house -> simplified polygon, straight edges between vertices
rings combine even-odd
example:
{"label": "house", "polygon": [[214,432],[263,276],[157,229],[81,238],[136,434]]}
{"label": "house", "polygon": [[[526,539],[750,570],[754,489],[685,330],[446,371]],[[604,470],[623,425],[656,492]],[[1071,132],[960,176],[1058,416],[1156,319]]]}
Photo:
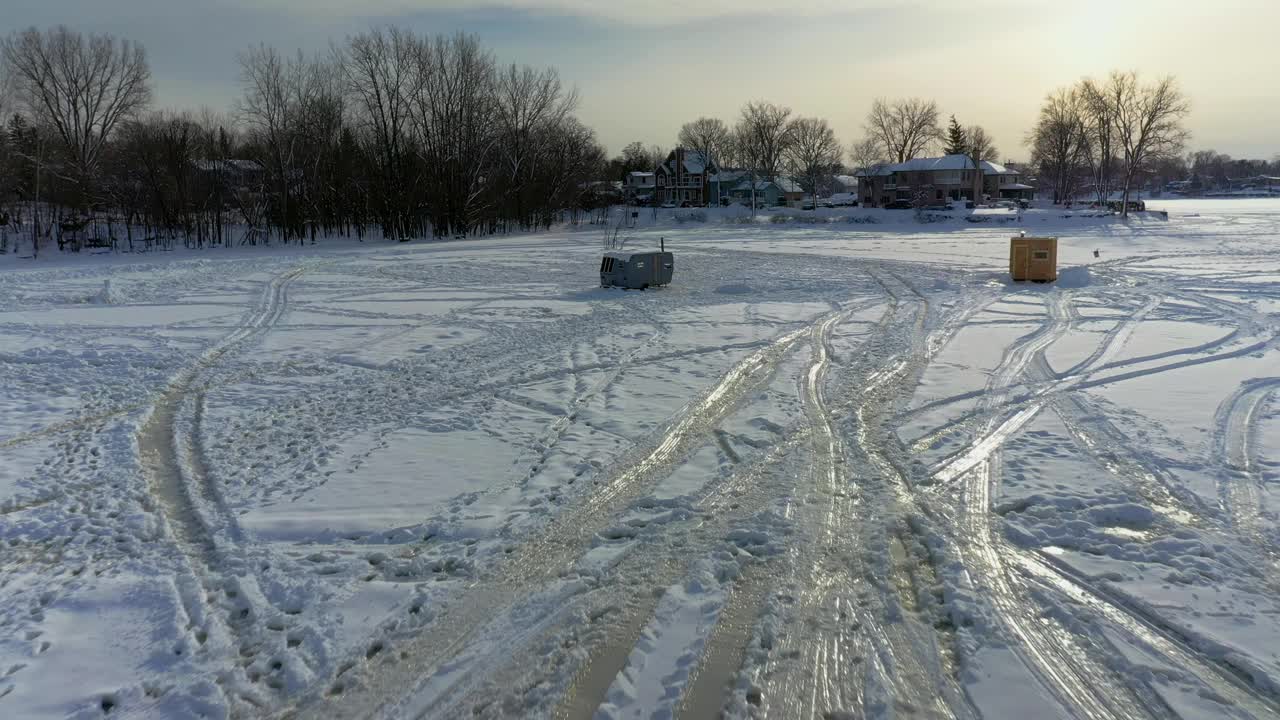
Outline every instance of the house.
{"label": "house", "polygon": [[[757,178],[754,183],[754,197],[756,204],[769,207],[799,205],[803,200],[805,193],[799,184],[789,178],[778,176],[771,178]],[[753,183],[749,175],[731,189],[729,196],[733,201],[748,205],[752,202],[753,196],[752,188]]]}
{"label": "house", "polygon": [[708,203],[712,205],[719,204],[725,204],[732,199],[731,191],[742,182],[750,177],[749,171],[741,169],[722,169],[717,173],[708,176]]}
{"label": "house", "polygon": [[718,167],[700,151],[688,150],[682,147],[678,147],[669,153],[666,160],[656,170],[656,189],[658,202],[681,205],[686,203],[697,206],[706,205],[711,197],[708,185],[708,177],[718,173]]}
{"label": "house", "polygon": [[652,200],[655,188],[655,172],[632,171],[628,173],[623,185],[623,195],[628,202],[642,204]]}
{"label": "house", "polygon": [[858,180],[857,176],[851,175],[834,175],[831,180],[831,193],[857,193],[858,189]]}
{"label": "house", "polygon": [[234,189],[260,187],[266,180],[266,169],[256,160],[240,159],[203,159],[192,161],[191,165],[195,171],[198,180]]}
{"label": "house", "polygon": [[[972,200],[976,181],[974,164],[967,155],[954,154],[936,158],[917,158],[901,163],[879,166],[858,172],[858,193],[861,203],[868,206],[884,205],[897,200],[922,200],[928,202],[939,202],[949,200]],[[980,166],[982,195],[989,198],[1032,199],[1035,188],[1023,183],[1020,172],[996,163],[983,161]]]}

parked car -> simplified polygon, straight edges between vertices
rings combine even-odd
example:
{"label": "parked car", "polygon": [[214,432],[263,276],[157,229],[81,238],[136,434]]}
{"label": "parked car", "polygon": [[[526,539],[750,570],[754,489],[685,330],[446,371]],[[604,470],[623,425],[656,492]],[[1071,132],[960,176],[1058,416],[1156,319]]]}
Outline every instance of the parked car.
{"label": "parked car", "polygon": [[678,206],[673,202],[668,201],[661,204],[660,207],[664,209],[673,209]]}
{"label": "parked car", "polygon": [[893,209],[897,210],[904,209],[912,209],[914,206],[911,200],[896,200],[884,205],[885,209]]}

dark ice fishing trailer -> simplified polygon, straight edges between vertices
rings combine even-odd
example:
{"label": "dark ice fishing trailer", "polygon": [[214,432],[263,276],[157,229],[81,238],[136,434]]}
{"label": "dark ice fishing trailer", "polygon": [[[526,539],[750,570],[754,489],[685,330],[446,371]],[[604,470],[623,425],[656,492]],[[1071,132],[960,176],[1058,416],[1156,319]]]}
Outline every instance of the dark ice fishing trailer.
{"label": "dark ice fishing trailer", "polygon": [[674,262],[672,253],[664,251],[645,251],[627,252],[616,251],[604,253],[600,268],[601,287],[619,287],[629,289],[642,289],[670,284],[672,279]]}

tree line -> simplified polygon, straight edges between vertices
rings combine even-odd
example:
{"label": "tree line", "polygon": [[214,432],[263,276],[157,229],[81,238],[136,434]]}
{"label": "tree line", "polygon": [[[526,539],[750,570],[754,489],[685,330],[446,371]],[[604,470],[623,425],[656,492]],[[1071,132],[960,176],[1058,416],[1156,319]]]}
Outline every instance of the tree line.
{"label": "tree line", "polygon": [[[1230,162],[1235,169],[1280,172],[1280,155],[1274,162],[1220,160],[1212,151],[1196,153],[1183,160],[1181,154],[1190,135],[1184,124],[1191,107],[1172,76],[1144,83],[1137,73],[1115,71],[1103,80],[1085,79],[1073,86],[1050,93],[1025,141],[1032,160],[1020,169],[1034,176],[1055,204],[1072,201],[1088,193],[1103,202],[1119,191],[1127,213],[1129,196],[1148,178],[1182,179],[1190,172],[1219,176]],[[807,193],[824,192],[835,173],[867,171],[938,152],[968,156],[974,168],[999,156],[993,136],[981,125],[963,126],[953,116],[944,130],[937,102],[918,98],[875,99],[862,127],[863,136],[843,148],[824,119],[793,116],[791,109],[762,101],[746,103],[732,126],[714,117],[702,117],[683,125],[678,135],[678,145],[705,153],[721,167],[745,168],[755,175],[772,176],[785,173],[796,178]],[[652,170],[666,155],[662,147],[635,142],[610,161],[610,173],[621,179],[630,170]],[[975,197],[981,195],[981,174],[974,173]]]}
{"label": "tree line", "polygon": [[[965,154],[978,163],[995,159],[998,153],[991,135],[980,124],[962,128],[952,115],[950,129],[944,132],[939,123],[940,112],[936,102],[913,98],[891,100],[875,99],[863,125],[864,136],[844,148],[826,119],[799,115],[788,107],[761,100],[745,103],[733,124],[706,115],[682,125],[675,144],[700,153],[713,160],[717,167],[744,170],[753,178],[772,178],[783,175],[794,178],[806,193],[831,193],[833,176],[867,170],[893,162],[900,162],[938,151]],[[608,175],[621,180],[631,171],[651,171],[661,164],[669,153],[661,146],[633,142],[608,162]]]}
{"label": "tree line", "polygon": [[[610,160],[592,131],[577,120],[578,93],[564,85],[556,69],[499,63],[474,35],[428,36],[389,26],[353,36],[312,57],[260,45],[238,54],[242,97],[224,112],[152,110],[151,71],[144,47],[109,35],[84,35],[62,26],[16,32],[0,41],[0,155],[0,201],[10,200],[0,218],[23,230],[35,252],[43,242],[137,247],[313,241],[322,234],[362,237],[374,228],[387,238],[459,237],[548,227],[559,219],[606,206],[619,198],[598,180],[622,180],[630,170],[654,170],[668,155],[663,147],[634,142]],[[1114,72],[1102,80],[1086,79],[1048,95],[1025,142],[1032,162],[1024,169],[1057,204],[1090,194],[1103,201],[1116,192],[1128,196],[1151,175],[1184,177],[1190,171],[1213,179],[1242,169],[1280,171],[1280,167],[1235,161],[1208,150],[1183,158],[1189,104],[1172,76],[1145,83],[1135,72]],[[834,177],[936,153],[967,155],[975,167],[998,157],[995,141],[981,125],[962,125],[953,114],[945,129],[937,102],[917,98],[875,99],[862,125],[862,136],[843,147],[828,122],[761,99],[745,103],[732,122],[705,116],[682,125],[675,142],[712,160],[719,167],[743,170],[753,179],[790,175],[810,194],[831,193]]]}
{"label": "tree line", "polygon": [[363,236],[373,226],[387,238],[454,237],[548,227],[567,211],[581,210],[593,201],[584,190],[598,176],[606,154],[592,131],[575,118],[578,98],[553,69],[501,63],[472,35],[425,36],[396,28],[377,29],[349,38],[312,58],[258,45],[238,55],[243,96],[228,112],[153,111],[150,66],[144,49],[128,40],[59,28],[16,32],[0,42],[0,66],[11,106],[0,136],[0,199],[9,198],[9,228],[20,225],[38,253],[41,241],[82,242],[107,237],[114,245],[217,245],[314,240],[319,235]]}
{"label": "tree line", "polygon": [[1209,149],[1183,154],[1190,136],[1184,124],[1191,107],[1174,78],[1167,76],[1145,83],[1136,72],[1113,72],[1103,80],[1086,79],[1048,94],[1025,141],[1031,151],[1031,165],[1038,174],[1039,190],[1058,204],[1090,196],[1101,202],[1117,192],[1121,193],[1126,210],[1131,193],[1146,181],[1186,180],[1207,186],[1226,183],[1231,179],[1267,175],[1280,176],[1280,154],[1270,161],[1234,159]]}

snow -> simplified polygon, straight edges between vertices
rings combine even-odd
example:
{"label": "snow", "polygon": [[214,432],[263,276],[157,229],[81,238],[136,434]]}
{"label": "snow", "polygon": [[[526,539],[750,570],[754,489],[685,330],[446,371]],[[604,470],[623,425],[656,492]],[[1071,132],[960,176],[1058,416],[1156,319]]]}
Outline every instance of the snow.
{"label": "snow", "polygon": [[[1055,209],[943,213],[924,224],[913,213],[861,208],[756,213],[742,208],[641,212],[626,249],[666,248],[679,256],[673,285],[640,293],[598,289],[600,226],[454,243],[346,243],[140,255],[0,257],[0,716],[9,717],[464,716],[664,717],[721,707],[730,715],[1032,717],[1274,717],[1280,705],[1280,519],[1274,507],[1280,462],[1280,200],[1149,200],[1169,216],[1118,217]],[[1044,286],[1007,281],[1008,238],[1019,232],[1059,236],[1060,282]]]}

